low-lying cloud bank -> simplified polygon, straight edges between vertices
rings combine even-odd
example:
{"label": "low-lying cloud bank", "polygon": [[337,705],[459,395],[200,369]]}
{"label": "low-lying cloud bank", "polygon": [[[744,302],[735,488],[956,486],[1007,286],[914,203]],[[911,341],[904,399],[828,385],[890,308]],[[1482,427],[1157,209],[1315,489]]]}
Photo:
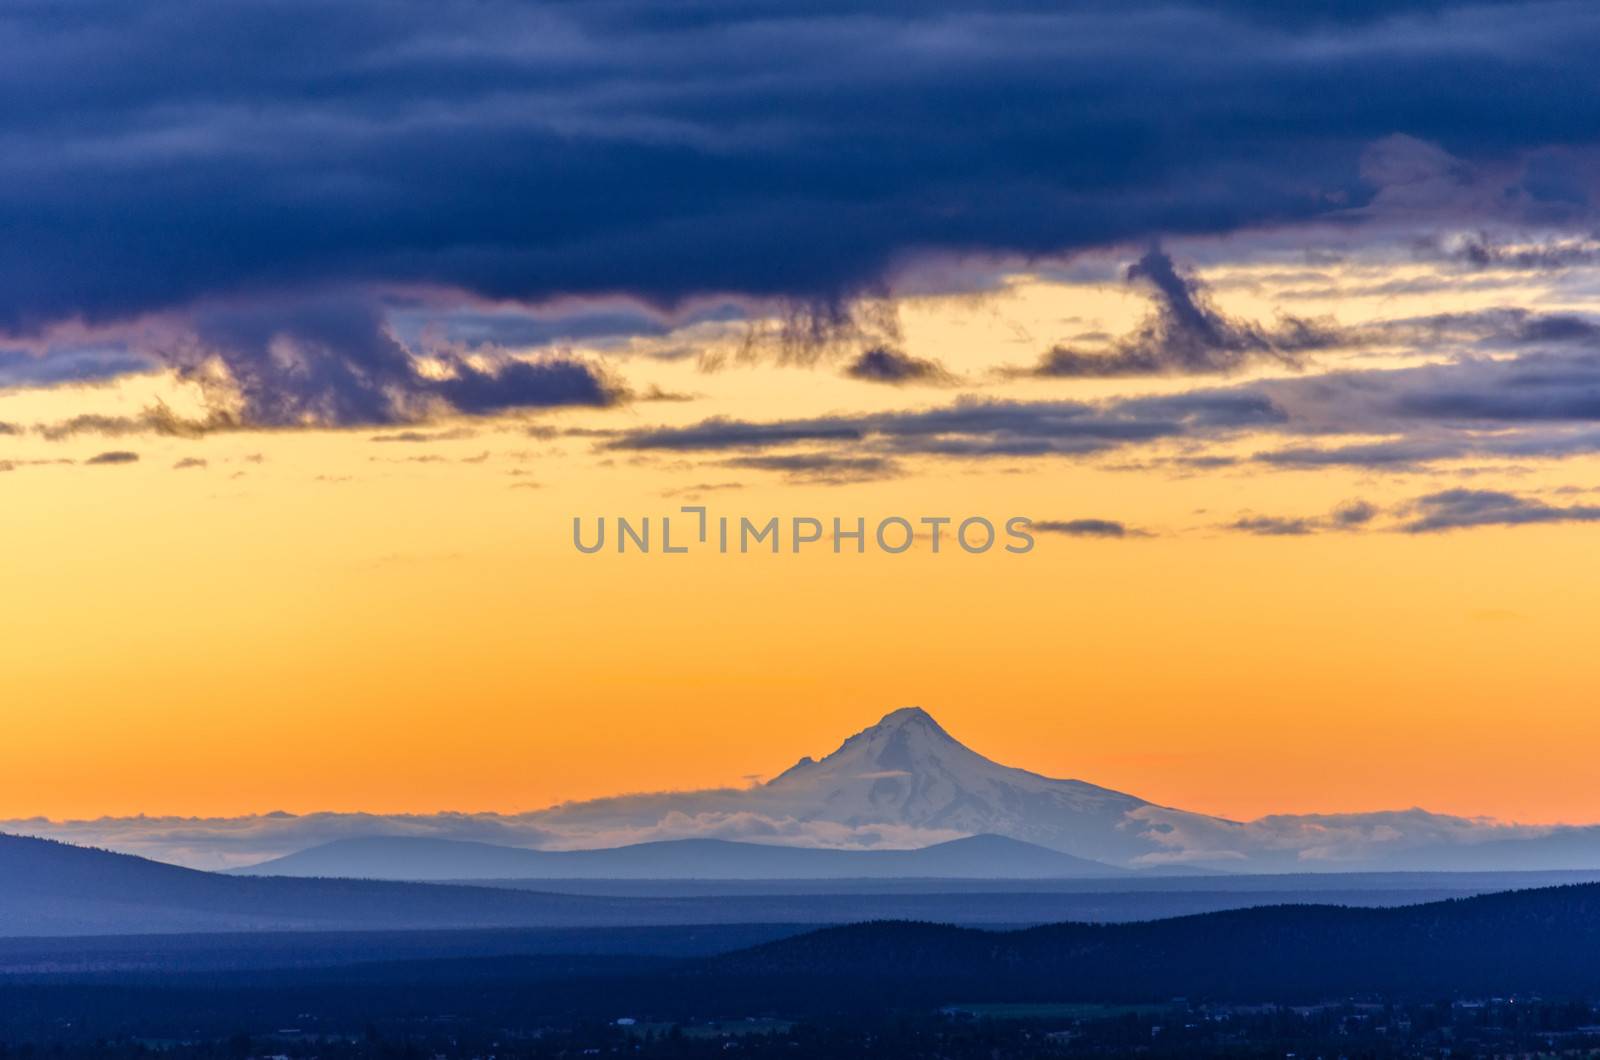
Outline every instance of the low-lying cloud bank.
{"label": "low-lying cloud bank", "polygon": [[[41,836],[212,870],[246,866],[339,839],[373,836],[429,837],[552,850],[593,849],[653,841],[705,837],[786,845],[848,849],[905,849],[931,845],[970,834],[958,829],[911,825],[888,820],[869,822],[828,820],[790,808],[764,806],[747,791],[717,790],[619,797],[518,814],[472,813],[385,815],[358,813],[271,814],[226,818],[138,817],[67,821],[32,819],[0,821],[0,832]],[[1600,829],[1515,823],[1435,814],[1420,810],[1351,814],[1275,815],[1241,823],[1147,804],[1130,810],[1120,827],[1144,842],[1149,851],[1128,860],[1129,867],[1157,870],[1164,866],[1204,867],[1232,871],[1309,871],[1600,868]]]}

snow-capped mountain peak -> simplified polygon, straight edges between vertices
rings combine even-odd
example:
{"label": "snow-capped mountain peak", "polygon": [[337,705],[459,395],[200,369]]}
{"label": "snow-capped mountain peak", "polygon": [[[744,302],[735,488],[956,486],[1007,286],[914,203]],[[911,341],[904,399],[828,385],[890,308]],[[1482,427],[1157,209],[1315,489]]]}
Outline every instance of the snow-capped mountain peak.
{"label": "snow-capped mountain peak", "polygon": [[923,708],[912,706],[892,711],[872,726],[853,735],[820,761],[806,758],[758,790],[759,802],[779,805],[799,819],[832,821],[855,828],[877,824],[968,834],[999,833],[1076,853],[1093,846],[1091,857],[1125,853],[1123,848],[1146,847],[1118,829],[1128,812],[1146,804],[1141,799],[1078,781],[1053,779],[993,762],[957,741]]}
{"label": "snow-capped mountain peak", "polygon": [[781,786],[824,775],[837,775],[853,770],[860,770],[915,773],[921,768],[927,768],[954,754],[964,754],[978,757],[957,742],[922,707],[910,706],[892,711],[874,725],[851,736],[836,750],[819,761],[807,756],[770,783]]}

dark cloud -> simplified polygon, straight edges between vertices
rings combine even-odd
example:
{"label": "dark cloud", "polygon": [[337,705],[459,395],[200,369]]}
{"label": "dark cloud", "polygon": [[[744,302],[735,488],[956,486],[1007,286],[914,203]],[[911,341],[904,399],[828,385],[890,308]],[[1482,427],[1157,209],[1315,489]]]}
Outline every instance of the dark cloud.
{"label": "dark cloud", "polygon": [[1030,527],[1036,531],[1074,536],[1090,537],[1121,538],[1129,536],[1142,536],[1143,532],[1129,528],[1123,522],[1096,518],[1082,518],[1062,521],[1046,520],[1034,520]]}
{"label": "dark cloud", "polygon": [[892,347],[876,346],[864,351],[844,369],[846,375],[862,381],[898,385],[918,383],[925,384],[944,384],[952,381],[950,374],[937,361],[915,357]]}
{"label": "dark cloud", "polygon": [[161,362],[156,358],[147,354],[119,348],[77,348],[67,347],[38,354],[17,350],[0,350],[0,388],[21,387],[47,387],[68,384],[91,384],[134,373],[149,372],[159,367]]}
{"label": "dark cloud", "polygon": [[1241,517],[1228,524],[1227,529],[1265,536],[1298,536],[1313,533],[1317,528],[1317,523],[1308,519],[1250,515]]}
{"label": "dark cloud", "polygon": [[208,467],[208,461],[201,458],[188,457],[180,459],[173,465],[173,469],[177,470],[190,469],[202,469]]}
{"label": "dark cloud", "polygon": [[709,492],[745,489],[744,483],[733,481],[728,482],[705,482],[697,483],[687,486],[663,490],[660,495],[665,498],[682,497],[688,499],[694,499]]}
{"label": "dark cloud", "polygon": [[137,453],[128,451],[108,451],[97,454],[83,462],[87,465],[117,465],[137,462],[140,458]]}
{"label": "dark cloud", "polygon": [[619,384],[610,384],[611,393],[611,403],[624,400],[630,400],[640,402],[661,402],[674,403],[687,402],[696,400],[696,394],[665,390],[658,385],[653,384],[641,391],[631,392]]}
{"label": "dark cloud", "polygon": [[500,356],[487,363],[444,350],[438,357],[443,374],[422,372],[414,353],[396,338],[376,304],[350,297],[331,296],[286,304],[266,303],[205,309],[196,319],[196,344],[173,355],[186,375],[204,384],[215,378],[208,368],[216,360],[227,370],[221,401],[240,404],[240,420],[249,426],[278,427],[398,424],[422,420],[439,411],[486,416],[517,409],[573,405],[603,406],[620,402],[626,391],[588,362],[560,355],[527,361]]}
{"label": "dark cloud", "polygon": [[605,346],[640,337],[663,337],[676,328],[708,323],[728,323],[748,320],[749,308],[722,301],[671,315],[642,304],[556,306],[548,309],[518,306],[460,307],[429,300],[410,303],[386,298],[386,316],[402,340],[416,346],[434,339],[465,350],[537,349],[578,343]]}
{"label": "dark cloud", "polygon": [[1266,396],[1285,411],[1287,429],[1307,436],[1368,435],[1384,437],[1342,444],[1296,444],[1255,454],[1254,461],[1287,468],[1346,466],[1388,470],[1414,470],[1436,462],[1468,458],[1511,459],[1566,456],[1600,451],[1600,353],[1581,347],[1572,351],[1536,350],[1509,357],[1468,357],[1455,362],[1402,369],[1336,373],[1299,379],[1265,381],[1243,389]]}
{"label": "dark cloud", "polygon": [[1548,523],[1600,521],[1600,506],[1553,506],[1541,501],[1503,492],[1485,490],[1453,489],[1419,497],[1411,506],[1412,518],[1401,527],[1408,533],[1426,533],[1485,526],[1513,526]]}
{"label": "dark cloud", "polygon": [[1127,269],[1127,280],[1144,285],[1156,296],[1156,310],[1135,331],[1097,352],[1059,345],[1046,353],[1031,373],[1042,376],[1087,377],[1227,373],[1254,361],[1270,361],[1298,367],[1305,352],[1345,343],[1350,338],[1331,322],[1285,317],[1270,327],[1230,318],[1215,307],[1197,278],[1180,273],[1168,254],[1153,248]]}
{"label": "dark cloud", "polygon": [[1462,371],[1447,379],[1436,373],[1435,385],[1397,394],[1393,406],[1400,415],[1434,419],[1503,422],[1600,420],[1600,358],[1592,354],[1565,356],[1538,353],[1521,357],[1514,361],[1485,364],[1478,372]]}
{"label": "dark cloud", "polygon": [[1351,467],[1394,470],[1413,470],[1435,461],[1457,459],[1473,454],[1468,440],[1397,439],[1389,441],[1327,447],[1295,446],[1258,453],[1252,458],[1258,462],[1288,469],[1311,470],[1329,467]]}
{"label": "dark cloud", "polygon": [[[1600,505],[1555,506],[1540,500],[1500,491],[1455,488],[1421,496],[1391,512],[1401,519],[1388,525],[1405,533],[1418,534],[1488,526],[1511,526],[1571,522],[1600,522]],[[1266,536],[1300,536],[1332,531],[1363,530],[1383,513],[1378,507],[1359,499],[1341,504],[1324,517],[1282,517],[1247,514],[1225,525],[1225,529]]]}
{"label": "dark cloud", "polygon": [[801,453],[797,454],[775,454],[735,457],[722,462],[726,467],[781,472],[794,481],[834,484],[880,479],[898,474],[901,469],[894,461],[883,457],[837,455],[825,453]]}
{"label": "dark cloud", "polygon": [[[89,381],[165,363],[215,391],[217,413],[195,425],[150,423],[149,430],[408,424],[443,415],[621,402],[627,391],[592,363],[560,354],[525,362],[504,350],[663,332],[675,324],[733,322],[780,307],[779,358],[800,361],[847,343],[856,377],[883,382],[935,382],[926,363],[895,352],[893,322],[858,310],[887,293],[908,262],[931,253],[1026,262],[1079,250],[1312,221],[1346,225],[1422,218],[1437,231],[1591,231],[1600,149],[1600,22],[1582,4],[1351,0],[1309,5],[1091,0],[1073,5],[829,0],[802,15],[775,3],[521,5],[508,0],[256,4],[253,0],[85,0],[71,9],[15,3],[0,13],[0,85],[28,103],[0,114],[0,328],[0,385]],[[1150,251],[1127,274],[1157,298],[1151,320],[1105,349],[1056,349],[1033,371],[1068,376],[1229,371],[1257,358],[1285,362],[1350,337],[1318,321],[1229,319],[1162,252]],[[1550,381],[1496,395],[1475,384],[1383,410],[1377,397],[1345,395],[1355,412],[1388,423],[1592,420],[1593,394]],[[1133,436],[1083,433],[1015,411],[1008,427],[852,424],[892,448],[957,455],[1044,455],[1126,445]],[[1422,249],[1478,267],[1556,268],[1593,263],[1593,238],[1571,235],[1526,246],[1486,234]],[[1591,320],[1529,316],[1509,342],[1568,345],[1593,341]],[[112,336],[91,346],[51,345],[66,321]],[[166,329],[145,345],[111,334],[137,317]],[[1190,419],[1146,437],[1221,430]]]}
{"label": "dark cloud", "polygon": [[[1419,472],[1449,461],[1539,459],[1600,452],[1600,353],[1538,351],[1512,357],[1473,358],[1412,368],[1338,372],[1172,394],[1097,402],[988,400],[968,396],[935,408],[760,422],[715,417],[692,425],[589,433],[605,449],[690,452],[765,451],[795,446],[846,448],[857,453],[948,456],[953,458],[1091,456],[1118,449],[1172,441],[1186,442],[1185,451],[1123,466],[1136,468],[1163,466],[1202,470],[1251,464],[1288,470],[1345,467],[1394,472]],[[1205,444],[1249,435],[1278,435],[1281,443],[1243,458],[1202,449]]]}
{"label": "dark cloud", "polygon": [[856,443],[864,441],[893,453],[976,457],[1092,454],[1132,444],[1186,436],[1218,436],[1245,429],[1280,424],[1284,415],[1266,396],[1242,391],[1211,391],[1093,404],[1069,401],[1027,402],[963,398],[943,407],[918,411],[823,417],[762,423],[713,418],[687,427],[642,429],[609,437],[602,445],[612,449],[685,451],[756,450],[810,442]]}
{"label": "dark cloud", "polygon": [[1263,536],[1301,536],[1328,531],[1354,531],[1363,529],[1381,514],[1381,509],[1365,500],[1354,499],[1339,504],[1325,516],[1313,517],[1286,517],[1246,514],[1225,525],[1226,529]]}
{"label": "dark cloud", "polygon": [[717,450],[747,448],[756,449],[802,442],[823,441],[847,442],[860,440],[866,431],[862,425],[845,417],[757,423],[715,417],[689,427],[644,429],[626,433],[604,444],[609,448],[643,450]]}
{"label": "dark cloud", "polygon": [[[626,295],[654,314],[709,295],[836,307],[879,292],[906,260],[930,252],[1024,257],[1324,218],[1346,223],[1426,205],[1465,225],[1487,214],[1551,223],[1588,216],[1600,113],[1599,27],[1583,5],[1359,2],[1308,5],[1090,0],[1076,5],[831,0],[805,13],[777,4],[518,4],[511,0],[214,2],[87,0],[70,8],[14,3],[0,17],[0,84],[17,100],[0,118],[0,332],[23,335],[67,319],[99,324],[160,310],[192,315],[204,354],[221,358],[238,380],[247,423],[397,423],[428,397],[486,411],[567,399],[594,402],[604,388],[565,368],[463,376],[453,389],[421,386],[400,354],[413,338],[389,339],[358,311],[302,306],[306,291],[351,291],[377,316],[405,291],[457,292],[468,306]],[[1211,371],[1244,356],[1284,356],[1314,340],[1212,318],[1152,263],[1138,274],[1164,297],[1163,323],[1124,367]],[[653,320],[510,321],[485,314],[447,327],[444,341],[476,349],[659,327]],[[1088,363],[1063,356],[1056,370],[1081,373]]]}
{"label": "dark cloud", "polygon": [[1580,344],[1593,342],[1600,337],[1600,324],[1588,316],[1572,313],[1539,313],[1520,307],[1498,307],[1471,312],[1450,313],[1389,321],[1364,328],[1365,336],[1372,339],[1384,338],[1396,343],[1418,346],[1454,341],[1475,342],[1489,347]]}
{"label": "dark cloud", "polygon": [[490,369],[481,369],[460,358],[451,362],[452,375],[444,379],[431,381],[430,390],[442,397],[457,411],[469,415],[493,414],[518,409],[579,405],[601,407],[618,403],[625,395],[625,389],[608,379],[593,366],[582,361],[566,358],[533,362],[507,359]]}
{"label": "dark cloud", "polygon": [[1336,526],[1350,528],[1364,526],[1373,520],[1381,512],[1378,507],[1368,502],[1357,499],[1339,504],[1330,514],[1329,519]]}
{"label": "dark cloud", "polygon": [[1423,259],[1451,261],[1477,269],[1487,269],[1547,272],[1600,263],[1600,246],[1592,238],[1560,239],[1509,245],[1485,233],[1477,233],[1469,236],[1452,239],[1431,238],[1419,240],[1416,245],[1417,256]]}
{"label": "dark cloud", "polygon": [[474,437],[477,433],[469,428],[455,428],[444,430],[410,430],[372,436],[369,441],[376,443],[404,443],[415,444],[442,441],[462,440]]}

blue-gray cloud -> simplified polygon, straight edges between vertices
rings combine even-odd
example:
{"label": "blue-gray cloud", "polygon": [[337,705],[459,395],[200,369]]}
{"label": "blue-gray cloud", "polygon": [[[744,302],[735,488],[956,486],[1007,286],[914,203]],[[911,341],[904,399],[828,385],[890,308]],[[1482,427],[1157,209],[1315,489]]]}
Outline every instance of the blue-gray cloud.
{"label": "blue-gray cloud", "polygon": [[138,462],[140,458],[137,453],[129,451],[107,451],[94,455],[83,462],[87,465],[120,465]]}
{"label": "blue-gray cloud", "polygon": [[1144,532],[1129,527],[1120,521],[1097,518],[1079,518],[1068,520],[1034,520],[1030,527],[1036,531],[1081,537],[1120,538],[1131,536],[1144,536]]}
{"label": "blue-gray cloud", "polygon": [[1246,515],[1238,518],[1226,525],[1228,529],[1264,536],[1299,536],[1311,534],[1317,529],[1317,524],[1311,519],[1253,515]]}
{"label": "blue-gray cloud", "polygon": [[1411,506],[1412,518],[1401,528],[1410,533],[1426,533],[1486,526],[1514,526],[1555,523],[1600,521],[1600,506],[1587,505],[1557,506],[1535,499],[1504,492],[1488,490],[1452,489],[1420,497]]}
{"label": "blue-gray cloud", "polygon": [[1037,402],[988,400],[965,397],[943,407],[916,411],[830,416],[762,423],[716,418],[684,427],[642,429],[609,436],[601,445],[610,449],[698,452],[766,449],[804,443],[865,443],[892,453],[975,457],[1087,455],[1135,444],[1188,436],[1216,437],[1243,430],[1278,426],[1285,416],[1266,395],[1240,391],[1206,391],[1095,404],[1070,401]]}
{"label": "blue-gray cloud", "polygon": [[[198,355],[220,358],[240,387],[247,424],[397,423],[431,400],[470,414],[564,402],[605,403],[616,389],[576,368],[461,370],[451,384],[431,385],[411,365],[407,291],[472,307],[443,338],[469,348],[661,329],[661,313],[710,297],[810,304],[825,321],[856,297],[880,293],[903,261],[933,252],[1030,258],[1173,236],[1318,220],[1341,224],[1423,209],[1456,225],[1501,219],[1573,226],[1591,223],[1600,109],[1600,16],[1581,4],[1352,0],[1315,4],[1005,0],[978,8],[948,0],[829,0],[802,13],[779,3],[515,3],[510,0],[83,1],[70,7],[23,0],[0,11],[0,91],[25,102],[0,118],[0,335],[31,336],[67,319],[99,325],[157,311],[190,320],[196,343],[158,351],[199,378]],[[1161,259],[1148,258],[1133,273],[1163,299],[1153,328],[1110,363],[1120,371],[1212,371],[1253,355],[1284,357],[1327,340],[1314,327],[1240,324],[1216,316]],[[642,311],[561,321],[495,315],[481,306],[570,296],[624,296]],[[1105,369],[1067,351],[1045,367],[1059,375]],[[1052,449],[1025,435],[1012,451]]]}
{"label": "blue-gray cloud", "polygon": [[845,375],[863,381],[893,385],[920,384],[942,384],[952,382],[952,376],[937,361],[916,357],[888,346],[877,345],[864,350],[845,367]]}
{"label": "blue-gray cloud", "polygon": [[1298,367],[1306,352],[1343,344],[1350,336],[1331,322],[1287,317],[1267,326],[1231,318],[1215,307],[1197,278],[1181,273],[1168,254],[1153,248],[1128,268],[1127,279],[1150,288],[1156,299],[1156,310],[1132,332],[1102,350],[1086,350],[1073,346],[1057,346],[1048,351],[1032,370],[1035,375],[1057,377],[1109,377],[1170,374],[1207,374],[1231,372],[1259,359]]}
{"label": "blue-gray cloud", "polygon": [[825,453],[785,453],[733,457],[723,461],[725,467],[780,472],[793,481],[826,484],[840,484],[886,478],[900,473],[901,467],[891,459],[874,456],[854,456]]}

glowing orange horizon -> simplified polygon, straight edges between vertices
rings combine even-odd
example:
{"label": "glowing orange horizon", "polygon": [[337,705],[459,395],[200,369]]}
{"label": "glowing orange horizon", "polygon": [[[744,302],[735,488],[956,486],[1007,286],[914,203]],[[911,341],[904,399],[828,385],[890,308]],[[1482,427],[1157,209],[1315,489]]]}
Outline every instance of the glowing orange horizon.
{"label": "glowing orange horizon", "polygon": [[[907,458],[900,476],[836,486],[699,461],[598,452],[582,437],[549,439],[513,419],[418,445],[372,443],[366,431],[129,438],[141,461],[123,466],[22,466],[7,476],[0,578],[13,605],[0,614],[0,817],[528,809],[622,792],[740,784],[825,751],[896,706],[919,703],[980,754],[1043,774],[1082,779],[1168,805],[1239,819],[1274,813],[1408,808],[1536,822],[1600,822],[1590,758],[1600,739],[1591,626],[1600,591],[1592,525],[1570,524],[1420,536],[1379,532],[1265,539],[1217,529],[1237,512],[1322,512],[1353,496],[1399,506],[1427,482],[1354,470],[1191,475],[1072,460],[968,462]],[[729,515],[1115,517],[1151,535],[1104,541],[1041,534],[1031,555],[581,556],[570,543],[573,516],[657,514],[696,501]],[[668,360],[628,362],[635,384],[701,394],[697,401],[555,416],[560,427],[695,421],[715,414],[763,419],[944,402],[790,366],[710,374]],[[905,304],[907,343],[977,377],[1016,356],[998,345],[1005,327],[963,306]],[[1020,284],[1005,295],[1008,317],[1050,321],[1072,310],[1122,329],[1143,310],[1137,297],[1088,289],[1051,293]],[[0,394],[0,421],[38,423],[94,400],[137,409],[167,384],[140,378],[113,388]],[[1591,455],[1504,469],[1525,491],[1596,479]],[[17,458],[91,457],[105,439],[7,441]],[[1114,385],[1093,380],[1060,392],[1091,401]],[[1012,397],[1049,384],[998,382]],[[1153,391],[1203,385],[1155,379]]]}

